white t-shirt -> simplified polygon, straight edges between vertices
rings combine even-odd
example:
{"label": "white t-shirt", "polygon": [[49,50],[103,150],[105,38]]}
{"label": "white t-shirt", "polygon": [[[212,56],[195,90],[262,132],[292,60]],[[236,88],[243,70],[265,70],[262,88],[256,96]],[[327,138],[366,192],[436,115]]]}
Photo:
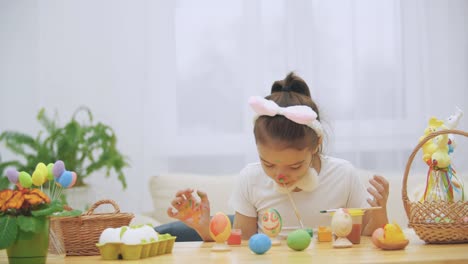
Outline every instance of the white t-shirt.
{"label": "white t-shirt", "polygon": [[[359,178],[358,171],[350,162],[341,159],[325,156],[321,156],[321,169],[318,175],[318,186],[311,192],[302,191],[298,192],[290,192],[295,202],[302,219],[303,223],[306,227],[313,228],[320,226],[330,226],[331,215],[319,213],[322,210],[340,208],[370,207],[366,200],[369,196],[364,186]],[[229,203],[235,212],[251,217],[257,217],[265,210],[269,208],[273,208],[277,210],[281,216],[284,227],[296,227],[300,225],[287,194],[282,194],[275,190],[274,186],[276,183],[269,177],[265,173],[260,163],[250,163],[241,172],[238,180],[231,195]],[[262,226],[260,216],[258,219],[258,227]],[[257,229],[261,232],[261,228]]]}

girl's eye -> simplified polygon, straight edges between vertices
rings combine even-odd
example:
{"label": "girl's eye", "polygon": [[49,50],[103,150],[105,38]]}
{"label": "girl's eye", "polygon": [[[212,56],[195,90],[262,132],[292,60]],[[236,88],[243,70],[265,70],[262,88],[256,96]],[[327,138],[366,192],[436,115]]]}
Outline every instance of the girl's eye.
{"label": "girl's eye", "polygon": [[291,169],[295,170],[300,168],[302,166],[300,165],[296,166],[290,167]]}
{"label": "girl's eye", "polygon": [[270,168],[271,168],[275,165],[272,164],[268,164],[264,163],[264,166]]}

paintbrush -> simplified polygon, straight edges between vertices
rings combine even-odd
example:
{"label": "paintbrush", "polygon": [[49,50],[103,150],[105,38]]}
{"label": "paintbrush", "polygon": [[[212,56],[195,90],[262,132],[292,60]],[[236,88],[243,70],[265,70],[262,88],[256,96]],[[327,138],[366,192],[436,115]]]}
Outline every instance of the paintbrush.
{"label": "paintbrush", "polygon": [[295,212],[297,218],[299,222],[302,229],[304,229],[304,225],[301,217],[294,201],[289,190],[287,188],[285,184],[281,178],[280,180],[284,187],[285,189],[286,187],[288,197],[289,197],[290,202],[292,205]]}
{"label": "paintbrush", "polygon": [[[344,208],[342,209],[353,210],[378,210],[383,208],[381,207],[370,207],[368,208]],[[340,209],[330,209],[326,210],[321,210],[320,213],[328,213],[335,212]]]}

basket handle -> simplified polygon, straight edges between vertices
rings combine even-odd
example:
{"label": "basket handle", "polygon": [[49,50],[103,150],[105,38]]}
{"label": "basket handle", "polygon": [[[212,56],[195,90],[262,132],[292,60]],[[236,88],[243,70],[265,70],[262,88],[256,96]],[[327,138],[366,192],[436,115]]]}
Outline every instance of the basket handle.
{"label": "basket handle", "polygon": [[403,203],[408,219],[410,218],[410,202],[408,198],[407,191],[407,181],[410,168],[413,160],[420,148],[428,141],[433,138],[443,134],[453,134],[462,135],[466,137],[468,137],[468,133],[464,131],[460,130],[449,129],[446,129],[434,132],[433,132],[429,134],[422,140],[417,144],[410,156],[406,165],[406,166],[403,179],[402,188],[402,195]]}
{"label": "basket handle", "polygon": [[120,212],[120,208],[119,207],[115,202],[116,201],[110,200],[100,200],[93,204],[91,208],[84,214],[87,215],[91,215],[93,214],[95,209],[99,206],[103,204],[111,204],[114,208],[114,214],[116,214]]}

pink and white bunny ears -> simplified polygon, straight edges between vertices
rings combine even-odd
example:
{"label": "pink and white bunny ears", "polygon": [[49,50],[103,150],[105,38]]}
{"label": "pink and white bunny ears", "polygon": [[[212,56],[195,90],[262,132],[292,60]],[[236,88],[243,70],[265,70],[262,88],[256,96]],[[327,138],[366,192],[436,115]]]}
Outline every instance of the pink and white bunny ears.
{"label": "pink and white bunny ears", "polygon": [[258,116],[266,115],[268,116],[283,115],[288,119],[296,123],[300,124],[305,125],[313,129],[320,138],[324,137],[322,127],[320,123],[317,119],[317,115],[315,111],[311,108],[307,106],[303,105],[298,105],[286,107],[281,107],[277,105],[274,101],[268,100],[262,97],[258,96],[253,96],[249,98],[248,102],[252,109],[256,112]]}

